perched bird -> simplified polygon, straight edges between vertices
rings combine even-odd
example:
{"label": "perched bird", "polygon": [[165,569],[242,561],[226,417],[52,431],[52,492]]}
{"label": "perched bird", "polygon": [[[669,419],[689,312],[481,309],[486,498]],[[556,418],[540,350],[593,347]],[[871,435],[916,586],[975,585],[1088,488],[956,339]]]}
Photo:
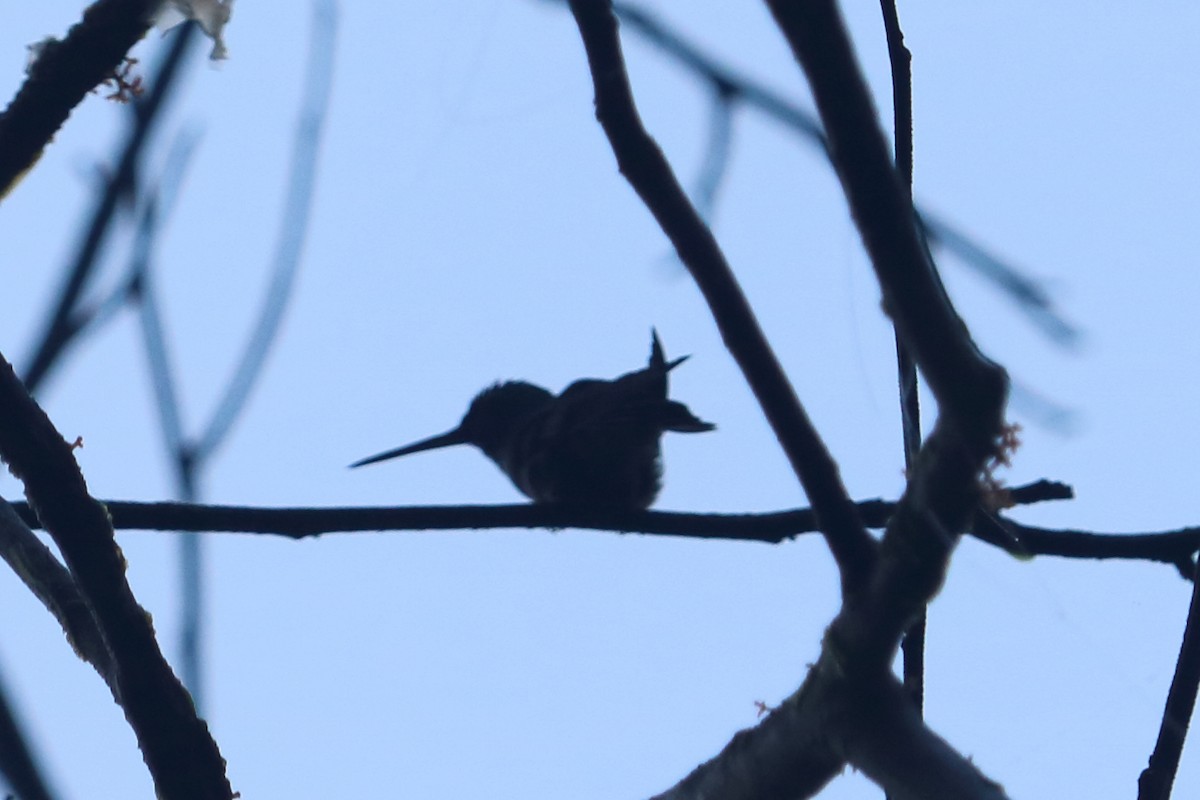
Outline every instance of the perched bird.
{"label": "perched bird", "polygon": [[648,367],[611,380],[583,379],[570,384],[558,397],[541,387],[522,381],[503,382],[489,387],[475,397],[460,424],[448,432],[360,460],[349,466],[357,467],[431,449],[460,444],[473,444],[490,457],[520,490],[535,502],[629,509],[648,509],[660,491],[662,474],[660,439],[665,430],[692,433],[714,430],[715,426],[694,416],[684,404],[667,399],[667,374],[687,359],[688,355],[668,362],[654,330]]}

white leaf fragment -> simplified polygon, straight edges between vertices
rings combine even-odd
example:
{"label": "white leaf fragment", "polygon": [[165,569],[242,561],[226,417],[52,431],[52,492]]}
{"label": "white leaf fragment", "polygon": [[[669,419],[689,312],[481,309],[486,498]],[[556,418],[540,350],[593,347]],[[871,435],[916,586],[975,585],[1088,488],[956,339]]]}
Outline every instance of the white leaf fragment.
{"label": "white leaf fragment", "polygon": [[222,36],[224,27],[231,17],[233,0],[169,0],[162,5],[155,23],[161,30],[166,31],[187,20],[195,20],[201,28],[214,42],[210,56],[210,60],[221,60],[227,58],[227,51]]}

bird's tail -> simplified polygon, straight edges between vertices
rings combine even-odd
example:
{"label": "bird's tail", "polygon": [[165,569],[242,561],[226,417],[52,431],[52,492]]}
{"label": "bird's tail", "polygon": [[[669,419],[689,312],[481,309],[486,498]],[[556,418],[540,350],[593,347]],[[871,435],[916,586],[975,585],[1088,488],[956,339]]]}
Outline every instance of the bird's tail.
{"label": "bird's tail", "polygon": [[702,420],[695,416],[683,403],[669,400],[661,404],[659,411],[659,425],[664,430],[694,433],[712,431],[717,427],[713,424]]}
{"label": "bird's tail", "polygon": [[664,373],[672,370],[690,358],[690,355],[686,355],[673,360],[669,362],[666,361],[664,351],[656,331],[656,329],[652,328],[652,347],[648,365],[650,369],[662,370]]}

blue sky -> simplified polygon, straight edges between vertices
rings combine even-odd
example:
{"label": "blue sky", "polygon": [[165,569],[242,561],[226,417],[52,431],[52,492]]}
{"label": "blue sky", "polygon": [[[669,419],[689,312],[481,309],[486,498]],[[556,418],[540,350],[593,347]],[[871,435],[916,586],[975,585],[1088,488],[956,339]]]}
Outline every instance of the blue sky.
{"label": "blue sky", "polygon": [[[671,258],[666,240],[621,177],[593,114],[590,82],[574,22],[555,2],[341,4],[335,81],[307,250],[280,341],[244,415],[202,483],[207,501],[265,505],[374,505],[519,501],[518,494],[483,455],[463,447],[349,472],[347,462],[451,427],[476,391],[497,379],[524,378],[557,391],[579,376],[611,377],[644,364],[652,324],[670,355],[694,354],[672,377],[672,391],[718,431],[665,439],[666,484],[657,508],[705,511],[775,510],[807,504],[689,279]],[[755,700],[773,704],[798,687],[838,601],[833,565],[817,536],[780,546],[667,540],[573,531],[333,535],[305,542],[222,534],[208,541],[208,718],[243,797],[639,797],[661,792],[755,721]],[[1060,479],[1075,486],[1078,499],[1015,512],[1026,523],[1110,531],[1160,530],[1195,523],[1196,382],[1196,221],[1200,212],[1193,47],[1200,33],[1200,8],[1180,2],[1072,7],[1016,2],[900,6],[914,60],[917,198],[1041,280],[1085,337],[1074,351],[1053,346],[1006,300],[952,257],[941,259],[946,284],[981,345],[1024,385],[1073,411],[1073,433],[1042,428],[1015,408],[1026,441],[1007,480]],[[1154,741],[1190,591],[1168,566],[1016,560],[966,540],[931,611],[927,708],[931,724],[1017,797],[1129,797]],[[713,218],[714,229],[854,497],[893,497],[903,488],[891,342],[876,288],[833,174],[818,153],[752,110],[737,113],[729,173]],[[226,34],[231,59],[213,68],[198,54],[151,161],[160,167],[177,132],[199,128],[200,147],[160,247],[157,268],[190,431],[210,414],[253,321],[275,239],[310,26],[309,10],[241,3]],[[150,781],[119,708],[17,579],[0,577],[0,664],[63,797],[152,797]],[[0,207],[9,303],[0,319],[0,352],[23,364],[90,199],[125,124],[125,108],[92,96],[76,111],[37,167]],[[77,348],[41,399],[65,436],[86,439],[78,458],[97,497],[158,500],[172,492],[132,315]],[[761,4],[646,4],[744,73],[809,106],[806,84]],[[708,95],[671,61],[627,33],[625,49],[641,114],[686,183],[703,163]],[[178,635],[175,541],[169,534],[121,533],[131,581],[173,659]],[[80,10],[67,4],[32,4],[0,30],[0,93],[11,97],[22,77],[26,44],[66,30]],[[884,119],[890,119],[886,50],[876,4],[845,10]],[[862,778],[839,778],[824,797],[879,797]],[[1177,797],[1200,790],[1200,760],[1185,750]],[[117,240],[106,279],[119,275],[128,237]],[[153,33],[137,52],[149,64],[162,41]],[[21,488],[5,475],[0,494],[16,499]]]}

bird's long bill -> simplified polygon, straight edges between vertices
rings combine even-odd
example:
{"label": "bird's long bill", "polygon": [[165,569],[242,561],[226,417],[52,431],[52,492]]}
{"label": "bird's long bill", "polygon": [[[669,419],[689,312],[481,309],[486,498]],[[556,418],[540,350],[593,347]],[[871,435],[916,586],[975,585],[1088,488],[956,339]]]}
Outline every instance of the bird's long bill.
{"label": "bird's long bill", "polygon": [[423,451],[467,443],[467,437],[460,427],[445,433],[428,438],[406,446],[386,451],[358,461],[351,464],[349,468],[355,468]]}

